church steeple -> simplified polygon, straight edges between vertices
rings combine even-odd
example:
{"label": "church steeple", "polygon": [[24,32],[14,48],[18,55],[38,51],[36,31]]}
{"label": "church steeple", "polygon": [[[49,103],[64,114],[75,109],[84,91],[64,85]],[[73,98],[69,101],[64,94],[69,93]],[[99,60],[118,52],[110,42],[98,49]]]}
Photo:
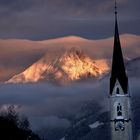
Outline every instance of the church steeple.
{"label": "church steeple", "polygon": [[117,81],[118,81],[122,89],[124,94],[127,94],[128,86],[128,80],[125,70],[124,62],[123,58],[123,54],[122,53],[120,40],[118,27],[117,16],[118,12],[117,11],[117,4],[115,1],[115,27],[114,42],[113,58],[112,65],[112,69],[110,81],[110,94],[112,95],[113,90]]}
{"label": "church steeple", "polygon": [[112,65],[112,69],[110,81],[110,116],[111,140],[133,140],[132,126],[131,111],[130,97],[128,93],[128,79],[125,71],[125,67],[124,63],[123,56],[121,48],[121,44],[119,35],[117,17],[117,4],[115,1],[115,26],[114,43],[113,56]]}

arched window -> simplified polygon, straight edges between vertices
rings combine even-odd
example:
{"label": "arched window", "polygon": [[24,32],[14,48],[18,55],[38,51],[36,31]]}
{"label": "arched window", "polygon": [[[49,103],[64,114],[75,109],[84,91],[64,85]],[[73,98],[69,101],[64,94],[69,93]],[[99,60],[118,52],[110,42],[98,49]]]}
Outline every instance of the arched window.
{"label": "arched window", "polygon": [[119,94],[120,94],[120,91],[118,87],[117,86],[116,93]]}
{"label": "arched window", "polygon": [[117,113],[119,110],[119,106],[117,106]]}

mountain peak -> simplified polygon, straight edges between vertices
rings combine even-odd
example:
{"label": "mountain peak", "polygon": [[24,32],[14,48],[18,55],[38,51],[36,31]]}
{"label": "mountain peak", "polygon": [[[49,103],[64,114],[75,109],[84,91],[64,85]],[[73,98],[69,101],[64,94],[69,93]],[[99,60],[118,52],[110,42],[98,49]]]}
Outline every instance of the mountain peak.
{"label": "mountain peak", "polygon": [[69,49],[68,49],[65,54],[66,55],[70,55],[75,56],[80,58],[85,57],[86,57],[84,52],[79,48],[74,47]]}
{"label": "mountain peak", "polygon": [[[85,78],[95,78],[103,74],[104,72],[97,66],[93,60],[84,53],[81,49],[75,48],[70,48],[72,49],[67,50],[64,54],[56,56],[54,57],[56,58],[51,59],[48,53],[43,57],[20,74],[13,76],[9,81],[8,79],[7,83],[26,83],[30,82],[49,81],[57,81],[62,83],[66,83],[72,81],[79,80]],[[49,58],[49,62],[48,60]]]}

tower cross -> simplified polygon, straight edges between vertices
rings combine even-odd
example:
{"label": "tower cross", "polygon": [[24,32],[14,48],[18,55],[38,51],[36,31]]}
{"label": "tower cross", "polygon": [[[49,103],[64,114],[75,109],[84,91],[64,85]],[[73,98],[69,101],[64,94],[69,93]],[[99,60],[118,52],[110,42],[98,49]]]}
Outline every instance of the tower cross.
{"label": "tower cross", "polygon": [[118,12],[117,11],[117,1],[115,0],[115,14],[116,16]]}

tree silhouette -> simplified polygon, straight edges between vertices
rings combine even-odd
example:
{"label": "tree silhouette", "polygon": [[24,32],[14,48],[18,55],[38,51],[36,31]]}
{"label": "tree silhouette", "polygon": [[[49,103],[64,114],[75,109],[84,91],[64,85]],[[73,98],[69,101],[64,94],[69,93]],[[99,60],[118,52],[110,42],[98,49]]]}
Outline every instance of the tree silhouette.
{"label": "tree silhouette", "polygon": [[30,125],[28,119],[25,117],[22,118],[20,117],[19,116],[15,109],[15,106],[11,105],[6,109],[6,110],[0,113],[0,139],[5,140],[40,140],[39,136],[34,133],[30,128]]}

